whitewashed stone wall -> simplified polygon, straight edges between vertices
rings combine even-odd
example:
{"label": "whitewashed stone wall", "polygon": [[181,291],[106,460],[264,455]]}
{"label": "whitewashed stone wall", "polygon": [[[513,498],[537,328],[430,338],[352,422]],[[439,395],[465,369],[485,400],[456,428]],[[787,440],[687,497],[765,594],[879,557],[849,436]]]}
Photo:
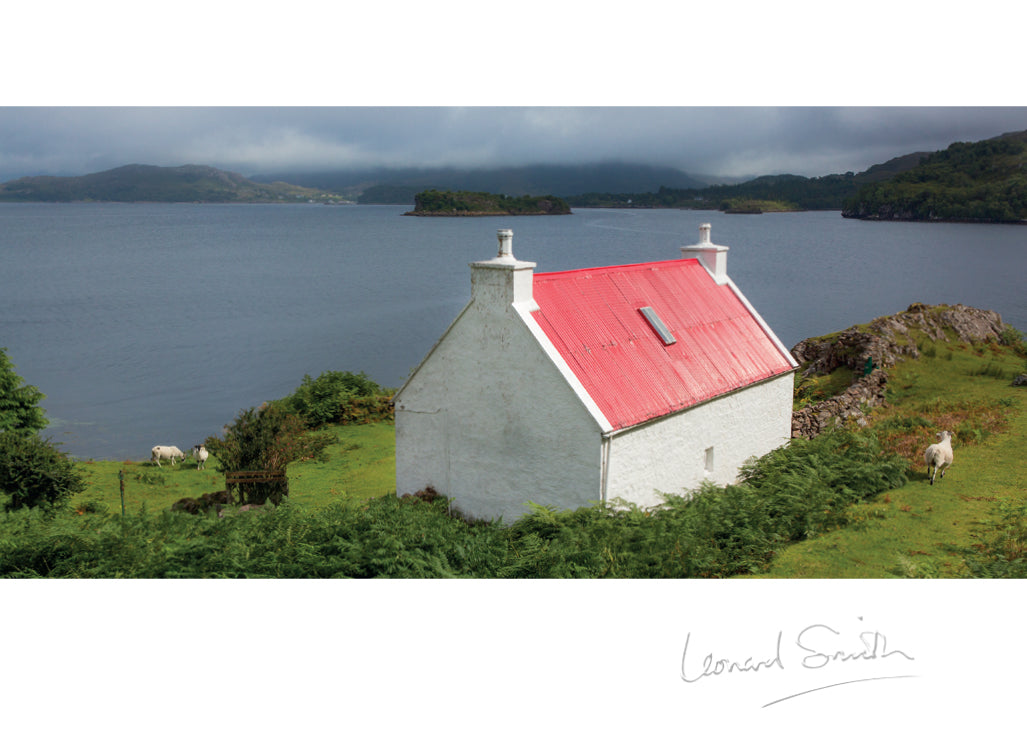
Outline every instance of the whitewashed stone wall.
{"label": "whitewashed stone wall", "polygon": [[455,508],[472,517],[511,522],[529,511],[526,501],[572,509],[600,499],[601,449],[599,428],[583,404],[569,390],[563,377],[543,351],[512,303],[502,306],[508,284],[501,270],[474,269],[471,301],[396,399],[396,458],[397,494],[413,493],[430,485],[451,499]]}
{"label": "whitewashed stone wall", "polygon": [[682,494],[695,489],[705,480],[724,485],[736,481],[738,468],[751,456],[761,456],[787,442],[791,436],[791,416],[793,376],[789,373],[692,408],[686,411],[623,433],[612,438],[608,466],[607,499],[621,498],[644,507],[656,505],[662,501],[660,494]]}

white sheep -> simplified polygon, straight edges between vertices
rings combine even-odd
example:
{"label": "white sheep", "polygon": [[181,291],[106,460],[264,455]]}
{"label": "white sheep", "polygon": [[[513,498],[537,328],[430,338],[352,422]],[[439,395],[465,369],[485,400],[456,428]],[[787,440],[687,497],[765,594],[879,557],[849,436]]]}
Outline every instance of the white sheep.
{"label": "white sheep", "polygon": [[193,446],[192,450],[192,454],[197,461],[197,469],[205,469],[205,463],[209,455],[207,450],[205,448],[204,444]]}
{"label": "white sheep", "polygon": [[153,447],[151,451],[151,460],[160,466],[160,459],[170,459],[172,467],[174,466],[177,460],[181,460],[185,458],[185,454],[175,446],[162,446],[158,445]]}
{"label": "white sheep", "polygon": [[934,483],[935,475],[940,471],[942,479],[944,477],[947,467],[951,465],[953,461],[953,451],[951,445],[951,433],[948,431],[941,431],[936,434],[940,442],[930,445],[925,452],[925,460],[927,464],[927,470],[930,477],[930,485]]}

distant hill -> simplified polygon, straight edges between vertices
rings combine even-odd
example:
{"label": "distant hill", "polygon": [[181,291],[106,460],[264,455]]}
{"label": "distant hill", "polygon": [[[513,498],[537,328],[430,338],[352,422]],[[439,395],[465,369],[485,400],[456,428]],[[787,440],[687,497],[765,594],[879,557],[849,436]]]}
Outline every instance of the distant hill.
{"label": "distant hill", "polygon": [[335,192],[367,204],[411,204],[417,193],[430,189],[488,192],[513,196],[552,194],[560,198],[597,190],[620,191],[654,191],[661,186],[678,187],[703,187],[709,183],[675,168],[623,163],[608,162],[577,165],[539,165],[486,169],[424,168],[359,170],[324,172],[282,172],[272,175],[253,175],[254,182],[276,179]]}
{"label": "distant hill", "polygon": [[884,181],[866,185],[845,203],[843,217],[876,220],[989,222],[1014,223],[1027,223],[1027,131],[1012,133],[974,143],[953,143],[946,149],[927,156],[916,166]]}
{"label": "distant hill", "polygon": [[74,177],[39,176],[25,177],[0,184],[0,201],[70,202],[74,201],[141,202],[204,202],[209,203],[248,202],[341,202],[341,196],[280,182],[258,183],[237,174],[207,166],[189,165],[170,167],[133,164],[97,173]]}
{"label": "distant hill", "polygon": [[744,203],[763,203],[762,210],[841,210],[846,200],[856,194],[861,186],[882,180],[915,166],[927,153],[915,153],[894,158],[860,173],[831,174],[813,178],[789,174],[762,176],[742,183],[686,188],[661,187],[651,192],[628,192],[612,193],[595,191],[567,198],[572,207],[657,208],[717,209],[729,212],[749,212]]}
{"label": "distant hill", "polygon": [[565,201],[550,195],[537,197],[528,195],[519,197],[510,197],[505,195],[480,192],[428,190],[415,195],[415,209],[403,215],[446,217],[512,215],[562,215],[571,214],[571,210]]}
{"label": "distant hill", "polygon": [[859,173],[830,174],[813,178],[789,174],[763,176],[739,183],[711,184],[675,168],[610,162],[578,165],[541,165],[474,170],[454,168],[344,171],[245,176],[205,166],[162,167],[136,164],[78,177],[26,177],[0,184],[0,201],[237,202],[344,202],[413,204],[417,195],[428,190],[488,193],[514,198],[550,193],[572,207],[716,209],[738,213],[791,210],[841,210],[846,217],[877,219],[1027,222],[1027,130],[975,143],[953,143],[946,151],[910,153],[873,166]]}
{"label": "distant hill", "polygon": [[894,158],[882,164],[876,164],[859,174],[861,183],[870,183],[887,179],[915,167],[924,159],[929,156],[931,152],[917,152]]}

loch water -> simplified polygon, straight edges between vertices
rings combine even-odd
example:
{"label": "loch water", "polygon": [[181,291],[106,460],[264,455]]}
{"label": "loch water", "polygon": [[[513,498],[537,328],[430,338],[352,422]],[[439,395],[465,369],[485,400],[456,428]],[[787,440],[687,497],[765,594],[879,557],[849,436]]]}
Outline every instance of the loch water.
{"label": "loch water", "polygon": [[905,309],[911,303],[960,303],[998,311],[1006,322],[1027,332],[1027,227],[1009,225],[878,223],[843,219],[837,211],[731,216],[711,211],[581,209],[566,217],[404,218],[405,206],[150,204],[30,204],[0,204],[0,342],[22,378],[48,395],[42,403],[51,422],[45,434],[75,457],[142,460],[156,443],[190,447],[229,424],[240,411],[292,392],[305,376],[328,370],[362,371],[384,386],[398,387],[470,299],[469,262],[495,256],[497,229],[512,228],[514,254],[543,272],[678,258],[680,246],[697,242],[700,223],[712,223],[712,241],[729,247],[727,272],[786,345]]}

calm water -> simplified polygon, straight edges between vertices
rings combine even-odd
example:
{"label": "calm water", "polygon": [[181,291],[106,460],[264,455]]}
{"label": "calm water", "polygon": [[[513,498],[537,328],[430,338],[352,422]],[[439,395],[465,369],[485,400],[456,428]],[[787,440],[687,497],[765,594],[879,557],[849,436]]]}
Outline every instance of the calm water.
{"label": "calm water", "polygon": [[786,345],[904,309],[912,302],[967,304],[999,311],[1007,322],[1027,331],[1027,227],[994,225],[870,223],[842,219],[837,212],[727,216],[716,212],[583,210],[561,217],[434,219],[401,217],[401,206],[39,204],[0,204],[0,341],[22,377],[48,395],[43,404],[52,422],[47,432],[74,456],[141,460],[157,442],[186,448],[217,432],[241,410],[290,393],[306,375],[331,369],[363,371],[383,385],[398,387],[469,299],[469,262],[495,256],[497,228],[514,229],[514,254],[546,271],[677,258],[679,246],[697,242],[699,223],[711,222],[713,242],[729,246],[728,272]]}

